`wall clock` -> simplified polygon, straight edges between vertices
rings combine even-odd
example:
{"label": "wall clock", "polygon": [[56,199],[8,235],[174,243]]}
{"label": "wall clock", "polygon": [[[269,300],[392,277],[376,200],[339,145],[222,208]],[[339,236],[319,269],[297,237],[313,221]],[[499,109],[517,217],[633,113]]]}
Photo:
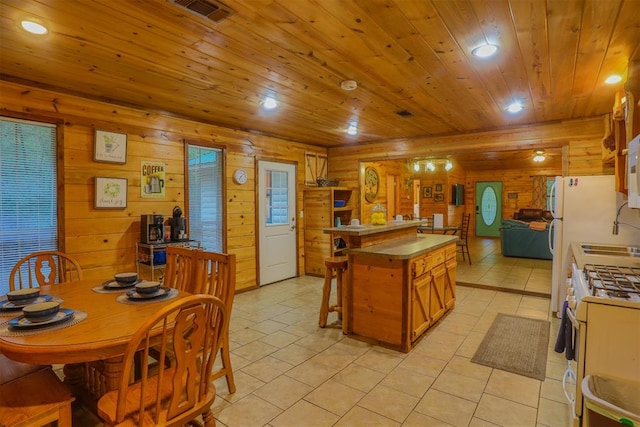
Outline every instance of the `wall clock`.
{"label": "wall clock", "polygon": [[246,183],[248,178],[247,173],[244,169],[240,168],[236,169],[233,175],[233,178],[236,183],[241,185]]}
{"label": "wall clock", "polygon": [[377,170],[373,167],[368,167],[365,169],[364,186],[364,195],[366,202],[373,203],[376,199],[379,189],[379,176]]}

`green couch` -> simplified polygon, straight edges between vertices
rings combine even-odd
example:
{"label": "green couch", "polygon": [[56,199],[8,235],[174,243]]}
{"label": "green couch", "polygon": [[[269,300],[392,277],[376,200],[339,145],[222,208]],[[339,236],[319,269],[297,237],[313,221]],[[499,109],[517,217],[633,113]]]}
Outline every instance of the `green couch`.
{"label": "green couch", "polygon": [[544,259],[552,260],[552,254],[549,249],[548,239],[549,237],[549,222],[547,222],[544,230],[537,230],[530,227],[531,221],[527,221],[508,219],[503,219],[500,230],[501,246],[502,255],[510,257],[518,257]]}

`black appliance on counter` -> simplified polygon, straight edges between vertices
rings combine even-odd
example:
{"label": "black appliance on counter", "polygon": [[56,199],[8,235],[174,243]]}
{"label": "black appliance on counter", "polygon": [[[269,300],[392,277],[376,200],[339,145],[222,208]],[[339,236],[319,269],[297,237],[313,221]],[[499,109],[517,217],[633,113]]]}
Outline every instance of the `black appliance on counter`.
{"label": "black appliance on counter", "polygon": [[140,238],[142,243],[151,244],[164,243],[164,219],[163,215],[151,214],[141,215],[141,236]]}
{"label": "black appliance on counter", "polygon": [[182,217],[182,211],[179,206],[175,206],[172,213],[172,218],[169,218],[169,224],[171,228],[171,241],[181,241],[187,239],[186,234],[186,218]]}

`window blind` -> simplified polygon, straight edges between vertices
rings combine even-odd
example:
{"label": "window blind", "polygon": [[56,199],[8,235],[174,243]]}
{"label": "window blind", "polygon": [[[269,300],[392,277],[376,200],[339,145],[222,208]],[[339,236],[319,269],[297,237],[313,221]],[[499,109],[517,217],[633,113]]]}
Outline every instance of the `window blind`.
{"label": "window blind", "polygon": [[222,150],[190,145],[188,149],[188,196],[189,201],[188,212],[188,227],[190,239],[200,241],[203,248],[213,252],[223,252],[223,203],[222,199],[223,179],[223,159]]}
{"label": "window blind", "polygon": [[10,271],[20,258],[33,252],[45,250],[56,250],[58,246],[56,160],[56,125],[11,119],[3,117],[0,121],[0,295],[9,291],[9,279]]}

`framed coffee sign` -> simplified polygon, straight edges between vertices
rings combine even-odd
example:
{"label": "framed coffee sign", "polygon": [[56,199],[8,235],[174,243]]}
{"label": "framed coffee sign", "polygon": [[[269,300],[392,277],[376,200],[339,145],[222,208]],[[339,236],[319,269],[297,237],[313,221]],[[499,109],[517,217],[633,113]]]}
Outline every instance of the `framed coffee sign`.
{"label": "framed coffee sign", "polygon": [[118,133],[95,129],[94,148],[94,160],[100,162],[105,162],[125,164],[126,162],[127,148],[127,135],[122,133]]}
{"label": "framed coffee sign", "polygon": [[165,196],[166,165],[160,162],[146,161],[141,161],[141,198],[164,198]]}

